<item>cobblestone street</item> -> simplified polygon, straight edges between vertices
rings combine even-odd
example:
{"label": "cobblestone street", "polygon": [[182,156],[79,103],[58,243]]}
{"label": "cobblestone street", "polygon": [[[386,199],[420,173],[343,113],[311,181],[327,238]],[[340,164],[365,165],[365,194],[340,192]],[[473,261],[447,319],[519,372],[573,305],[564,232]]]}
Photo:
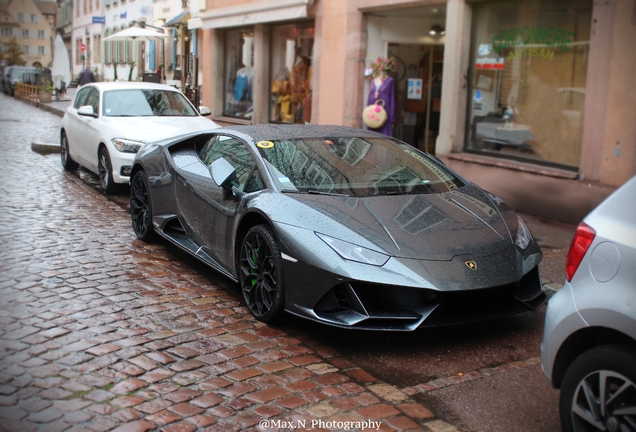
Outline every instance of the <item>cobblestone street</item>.
{"label": "cobblestone street", "polygon": [[382,382],[343,358],[333,349],[300,332],[292,337],[286,330],[257,322],[248,312],[235,285],[164,243],[151,245],[135,240],[127,211],[72,175],[46,162],[46,158],[29,150],[31,141],[58,142],[60,117],[0,94],[0,150],[2,154],[0,220],[0,429],[10,431],[168,431],[264,429],[273,430],[320,426],[326,430],[344,430],[345,422],[379,422],[379,430],[409,430],[456,431],[399,389]]}

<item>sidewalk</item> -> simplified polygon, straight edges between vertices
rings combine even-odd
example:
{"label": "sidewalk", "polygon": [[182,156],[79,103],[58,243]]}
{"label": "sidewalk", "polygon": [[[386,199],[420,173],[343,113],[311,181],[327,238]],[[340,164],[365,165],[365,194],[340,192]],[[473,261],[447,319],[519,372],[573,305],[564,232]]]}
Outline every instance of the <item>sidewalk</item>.
{"label": "sidewalk", "polygon": [[69,88],[66,92],[65,96],[58,101],[53,100],[52,102],[48,103],[43,103],[39,102],[38,107],[45,110],[57,115],[63,117],[66,110],[72,103],[78,88]]}

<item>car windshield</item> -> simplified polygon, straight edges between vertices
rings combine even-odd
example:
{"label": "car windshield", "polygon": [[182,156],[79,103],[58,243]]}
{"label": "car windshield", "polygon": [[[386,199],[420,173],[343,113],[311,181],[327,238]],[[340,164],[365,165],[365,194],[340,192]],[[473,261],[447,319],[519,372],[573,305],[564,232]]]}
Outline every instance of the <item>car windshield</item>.
{"label": "car windshield", "polygon": [[456,189],[464,185],[463,181],[432,158],[421,153],[409,145],[389,138],[311,138],[262,141],[257,143],[258,150],[264,159],[269,170],[281,190],[288,193],[292,192],[353,196],[374,196],[379,195],[440,193]]}
{"label": "car windshield", "polygon": [[182,93],[174,91],[170,91],[155,89],[125,89],[123,90],[113,90],[104,92],[103,102],[104,108],[104,116],[115,117],[163,116],[197,116],[197,113]]}

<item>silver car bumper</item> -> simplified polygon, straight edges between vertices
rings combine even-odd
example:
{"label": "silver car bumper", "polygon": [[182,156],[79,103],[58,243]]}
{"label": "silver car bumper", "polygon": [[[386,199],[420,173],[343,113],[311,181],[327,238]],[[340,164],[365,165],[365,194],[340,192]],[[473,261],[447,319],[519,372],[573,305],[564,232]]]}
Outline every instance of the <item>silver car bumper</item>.
{"label": "silver car bumper", "polygon": [[564,286],[553,296],[550,298],[547,309],[544,330],[544,334],[541,346],[542,369],[552,384],[552,375],[555,359],[559,349],[567,338],[580,329],[588,326],[577,310],[571,286],[569,282],[565,282]]}

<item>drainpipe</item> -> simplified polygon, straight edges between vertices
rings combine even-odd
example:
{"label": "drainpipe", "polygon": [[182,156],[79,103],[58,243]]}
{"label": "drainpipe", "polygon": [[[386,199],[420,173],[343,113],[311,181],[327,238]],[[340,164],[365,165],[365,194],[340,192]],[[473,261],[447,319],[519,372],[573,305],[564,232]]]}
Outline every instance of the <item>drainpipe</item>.
{"label": "drainpipe", "polygon": [[172,55],[173,73],[176,69],[176,61],[177,41],[178,32],[177,28],[173,28],[172,50]]}
{"label": "drainpipe", "polygon": [[103,41],[105,33],[105,0],[102,0],[100,4],[100,16],[104,18],[104,22],[101,26],[100,49],[100,67],[101,67],[100,71],[102,75],[102,81],[106,80],[105,79],[105,42]]}

